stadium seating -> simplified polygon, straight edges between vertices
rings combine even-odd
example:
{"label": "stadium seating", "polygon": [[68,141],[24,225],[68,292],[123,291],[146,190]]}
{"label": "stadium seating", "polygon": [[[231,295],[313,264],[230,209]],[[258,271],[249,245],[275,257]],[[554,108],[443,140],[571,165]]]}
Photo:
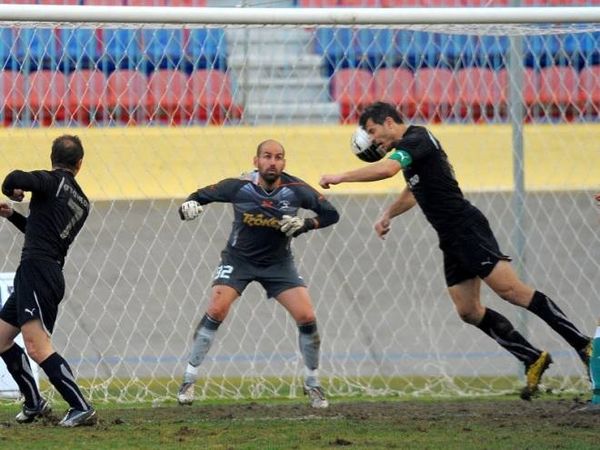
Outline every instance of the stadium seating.
{"label": "stadium seating", "polygon": [[98,31],[90,28],[66,28],[60,30],[60,41],[62,44],[62,55],[59,66],[63,70],[67,72],[76,69],[89,69],[94,68],[101,55],[99,46]]}
{"label": "stadium seating", "polygon": [[165,28],[161,29],[145,29],[141,30],[141,68],[147,73],[159,69],[177,69],[181,66],[183,57],[184,35],[184,31],[180,29]]}
{"label": "stadium seating", "polygon": [[149,89],[150,101],[149,110],[151,113],[150,121],[169,125],[180,124],[188,117],[191,110],[191,105],[185,105],[188,77],[182,72],[175,70],[163,69],[152,73],[149,78]]}
{"label": "stadium seating", "polygon": [[582,69],[579,74],[579,88],[578,103],[587,116],[592,116],[597,117],[600,113],[600,66],[596,65],[594,66],[589,66]]}
{"label": "stadium seating", "polygon": [[457,83],[458,111],[455,111],[461,119],[468,119],[469,122],[476,122],[484,118],[491,119],[498,118],[504,115],[506,104],[506,94],[496,71],[486,68],[468,67],[458,71],[456,75]]}
{"label": "stadium seating", "polygon": [[188,87],[184,104],[190,121],[196,121],[207,122],[213,124],[221,124],[227,121],[238,120],[242,115],[242,108],[234,103],[231,86],[231,81],[226,73],[215,70],[200,69],[191,73],[188,83]]}
{"label": "stadium seating", "polygon": [[13,71],[0,71],[0,100],[2,107],[0,110],[0,121],[6,126],[17,120],[23,109],[25,102],[24,94],[25,88],[24,78],[21,73]]}
{"label": "stadium seating", "polygon": [[415,72],[415,96],[418,100],[418,115],[425,120],[440,121],[449,118],[453,115],[454,108],[457,103],[457,91],[456,80],[451,70],[444,68],[421,68]]}
{"label": "stadium seating", "polygon": [[407,69],[401,68],[384,68],[374,72],[374,100],[388,102],[396,105],[404,117],[411,117],[415,114],[417,102],[414,93],[414,84],[415,82],[413,72]]}
{"label": "stadium seating", "polygon": [[101,71],[85,69],[73,71],[70,75],[68,82],[68,96],[69,120],[85,125],[101,120],[103,115],[107,110],[106,100],[107,94],[107,81],[105,76]]}
{"label": "stadium seating", "polygon": [[195,28],[189,31],[189,37],[186,38],[184,46],[185,69],[188,71],[200,69],[207,69],[226,70],[227,66],[226,58],[227,52],[227,47],[224,30],[216,28]]}
{"label": "stadium seating", "polygon": [[546,116],[553,118],[565,118],[570,119],[577,108],[579,93],[579,74],[573,67],[561,66],[546,67],[541,69],[539,75],[539,81],[540,85],[539,94],[539,101]]}
{"label": "stadium seating", "polygon": [[363,69],[342,69],[333,74],[331,81],[331,86],[332,98],[340,104],[341,119],[343,123],[356,123],[363,108],[374,101],[374,80],[371,72]]}
{"label": "stadium seating", "polygon": [[60,57],[61,44],[54,29],[46,28],[18,28],[16,31],[15,53],[20,67],[27,71],[32,71],[45,69],[54,70],[58,67],[61,56]]}
{"label": "stadium seating", "polygon": [[35,125],[50,126],[62,121],[65,119],[66,108],[68,104],[67,85],[67,77],[61,72],[49,70],[40,70],[29,74],[25,79],[25,101],[26,111],[23,117],[25,122],[30,122]]}
{"label": "stadium seating", "polygon": [[149,117],[148,110],[149,103],[148,86],[148,81],[145,75],[141,72],[133,70],[123,69],[121,70],[116,70],[108,76],[107,85],[107,106],[109,110],[110,117],[110,121],[130,125],[139,124],[143,123]]}
{"label": "stadium seating", "polygon": [[14,52],[13,48],[15,41],[15,34],[13,29],[4,27],[0,29],[0,69],[7,69],[12,67],[17,68],[17,60],[14,56]]}

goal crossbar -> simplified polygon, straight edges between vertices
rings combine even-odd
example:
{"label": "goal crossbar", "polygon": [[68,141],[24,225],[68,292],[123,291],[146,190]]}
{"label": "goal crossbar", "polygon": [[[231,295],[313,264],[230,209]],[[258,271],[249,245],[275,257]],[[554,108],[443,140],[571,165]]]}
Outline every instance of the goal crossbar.
{"label": "goal crossbar", "polygon": [[234,24],[257,25],[378,25],[423,24],[463,24],[568,23],[600,23],[600,7],[533,7],[521,8],[517,7],[495,8],[293,8],[240,8],[182,7],[178,8],[160,7],[85,6],[59,5],[0,5],[0,22],[20,21],[25,22],[48,23],[64,22],[129,24],[138,23],[163,24],[196,24],[217,25]]}

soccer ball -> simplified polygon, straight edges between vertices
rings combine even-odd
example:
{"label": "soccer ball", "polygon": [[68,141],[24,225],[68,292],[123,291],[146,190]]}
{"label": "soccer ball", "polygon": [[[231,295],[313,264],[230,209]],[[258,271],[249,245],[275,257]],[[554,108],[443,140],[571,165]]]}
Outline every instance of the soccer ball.
{"label": "soccer ball", "polygon": [[374,144],[366,131],[362,127],[358,127],[352,135],[351,142],[351,150],[358,158],[366,162],[374,162],[379,160],[384,157],[386,153],[385,149]]}

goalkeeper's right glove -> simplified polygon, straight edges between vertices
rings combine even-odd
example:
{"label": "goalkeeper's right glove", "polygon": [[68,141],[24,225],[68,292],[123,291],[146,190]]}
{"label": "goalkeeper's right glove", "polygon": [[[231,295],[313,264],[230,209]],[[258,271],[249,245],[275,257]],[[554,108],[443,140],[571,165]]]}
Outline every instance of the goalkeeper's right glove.
{"label": "goalkeeper's right glove", "polygon": [[187,221],[194,220],[203,210],[202,206],[194,200],[184,202],[179,209],[179,213],[181,220],[185,220]]}

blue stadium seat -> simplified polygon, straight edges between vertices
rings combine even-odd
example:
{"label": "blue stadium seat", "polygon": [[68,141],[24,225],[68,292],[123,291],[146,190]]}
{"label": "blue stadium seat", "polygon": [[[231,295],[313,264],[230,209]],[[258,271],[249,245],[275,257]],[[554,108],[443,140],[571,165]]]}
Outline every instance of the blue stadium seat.
{"label": "blue stadium seat", "polygon": [[41,70],[44,69],[55,70],[58,66],[60,61],[61,45],[57,37],[54,29],[46,28],[23,28],[17,30],[17,40],[16,55],[20,65],[27,71]]}
{"label": "blue stadium seat", "polygon": [[142,53],[143,54],[142,65],[148,65],[144,68],[147,73],[159,69],[178,69],[182,62],[184,46],[184,34],[182,29],[162,29],[143,29],[141,37]]}
{"label": "blue stadium seat", "polygon": [[9,69],[17,69],[18,67],[17,61],[15,58],[12,50],[14,41],[14,32],[12,28],[0,28],[0,70]]}
{"label": "blue stadium seat", "polygon": [[70,71],[76,69],[93,69],[100,57],[100,51],[99,47],[100,43],[97,38],[96,30],[83,28],[66,28],[59,31],[63,50],[61,64],[61,68],[66,71]]}
{"label": "blue stadium seat", "polygon": [[227,46],[225,36],[223,29],[213,28],[198,28],[190,30],[189,35],[185,47],[185,59],[186,71],[201,69],[211,69],[226,70],[227,64]]}
{"label": "blue stadium seat", "polygon": [[455,68],[471,67],[477,65],[477,59],[478,37],[474,35],[452,34],[438,34],[440,50],[440,56],[441,60],[439,66]]}
{"label": "blue stadium seat", "polygon": [[394,65],[393,49],[394,39],[394,34],[392,30],[386,29],[360,29],[356,31],[354,42],[355,53],[357,58],[357,66],[370,69],[372,72],[383,67],[390,67]]}
{"label": "blue stadium seat", "polygon": [[139,40],[139,31],[131,29],[101,29],[103,56],[101,60],[101,66],[104,72],[110,72],[116,69],[134,69],[141,60],[141,49]]}
{"label": "blue stadium seat", "polygon": [[488,36],[479,36],[479,44],[477,50],[477,54],[478,66],[498,70],[505,67],[510,46],[510,39],[506,36]]}
{"label": "blue stadium seat", "polygon": [[315,52],[324,57],[324,65],[327,75],[331,76],[336,70],[344,68],[354,68],[358,66],[353,42],[354,34],[352,28],[318,28],[315,33],[314,38]]}
{"label": "blue stadium seat", "polygon": [[395,34],[395,46],[399,59],[395,65],[409,68],[413,70],[425,67],[438,67],[441,54],[440,39],[440,35],[436,33],[430,33],[421,31],[401,30]]}

